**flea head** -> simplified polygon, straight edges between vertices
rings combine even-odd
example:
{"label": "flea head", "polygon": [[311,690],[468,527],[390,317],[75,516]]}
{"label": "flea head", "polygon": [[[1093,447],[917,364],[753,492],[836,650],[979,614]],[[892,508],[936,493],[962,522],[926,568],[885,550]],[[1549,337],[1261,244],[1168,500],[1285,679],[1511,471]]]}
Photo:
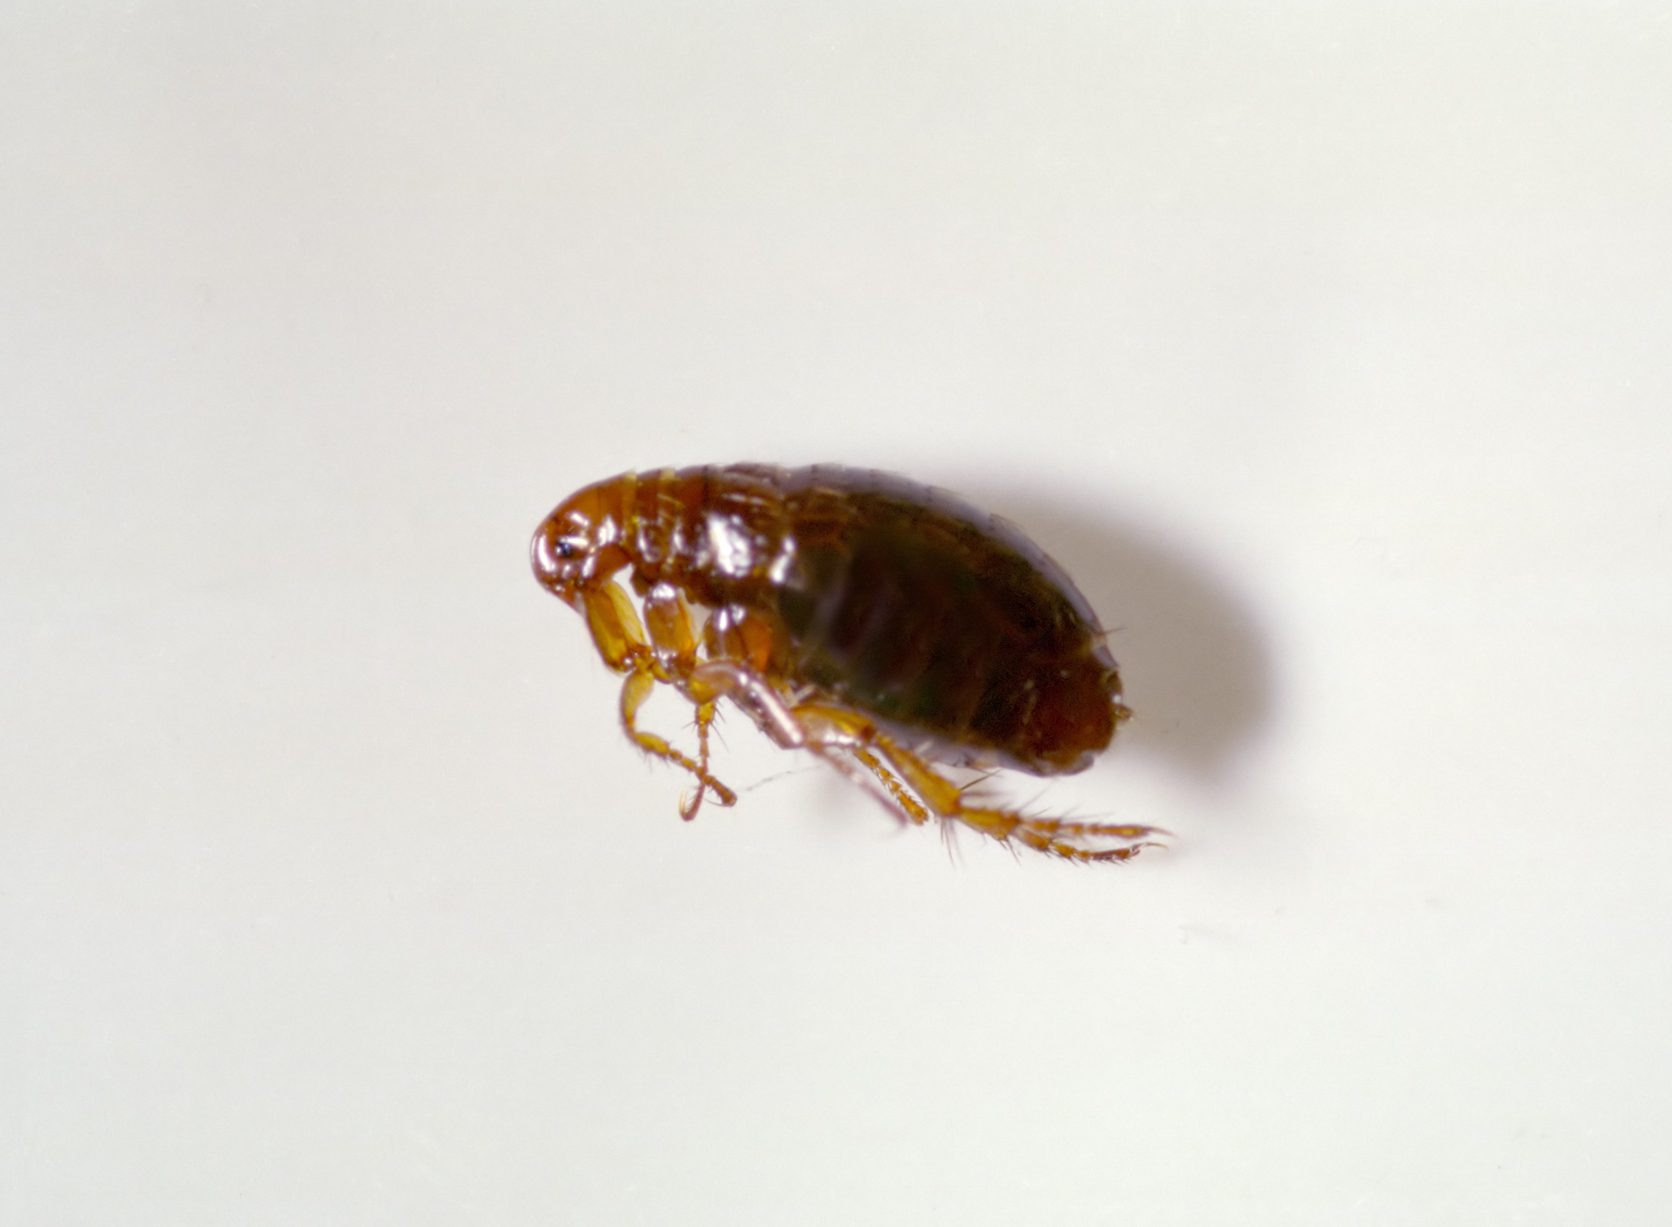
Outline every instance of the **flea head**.
{"label": "flea head", "polygon": [[550,513],[535,532],[531,544],[531,564],[537,580],[557,597],[574,606],[579,591],[608,577],[628,563],[628,555],[622,547],[624,502],[621,478],[590,485],[571,496]]}

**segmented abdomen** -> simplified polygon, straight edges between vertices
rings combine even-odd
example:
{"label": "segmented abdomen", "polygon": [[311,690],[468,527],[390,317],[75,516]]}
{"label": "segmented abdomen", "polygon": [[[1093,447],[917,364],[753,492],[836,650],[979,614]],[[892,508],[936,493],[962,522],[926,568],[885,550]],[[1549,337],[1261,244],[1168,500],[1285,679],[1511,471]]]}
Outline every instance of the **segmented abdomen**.
{"label": "segmented abdomen", "polygon": [[823,466],[793,470],[740,465],[668,471],[638,476],[630,519],[644,580],[672,582],[700,605],[755,614],[771,628],[773,680],[810,687],[910,737],[936,745],[945,757],[982,759],[1046,774],[1078,770],[1107,744],[1114,729],[1118,678],[1087,602],[1057,566],[1015,527],[980,513],[945,492],[870,471]]}

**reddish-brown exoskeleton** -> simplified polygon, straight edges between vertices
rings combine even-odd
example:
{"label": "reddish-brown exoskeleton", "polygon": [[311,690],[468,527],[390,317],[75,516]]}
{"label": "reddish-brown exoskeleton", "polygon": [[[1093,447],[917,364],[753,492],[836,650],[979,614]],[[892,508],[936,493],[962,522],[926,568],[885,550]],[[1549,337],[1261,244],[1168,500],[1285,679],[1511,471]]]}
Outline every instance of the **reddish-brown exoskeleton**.
{"label": "reddish-brown exoskeleton", "polygon": [[[1085,769],[1126,717],[1118,671],[1088,603],[1058,566],[1012,524],[980,512],[947,493],[886,474],[829,466],[793,469],[731,464],[624,474],[584,488],[560,504],[533,535],[531,562],[540,584],[583,614],[605,664],[625,677],[619,709],[627,733],[643,751],[686,769],[697,781],[680,812],[692,819],[707,795],[729,807],[736,795],[710,773],[709,732],[721,699],[733,701],[779,746],[811,751],[855,779],[913,824],[939,818],[1074,861],[1126,860],[1151,843],[1156,828],[1052,819],[978,805],[934,764],[1007,766],[1043,776]],[[697,757],[638,726],[638,712],[658,682],[673,687],[696,707]],[[619,580],[624,573],[644,615]]]}

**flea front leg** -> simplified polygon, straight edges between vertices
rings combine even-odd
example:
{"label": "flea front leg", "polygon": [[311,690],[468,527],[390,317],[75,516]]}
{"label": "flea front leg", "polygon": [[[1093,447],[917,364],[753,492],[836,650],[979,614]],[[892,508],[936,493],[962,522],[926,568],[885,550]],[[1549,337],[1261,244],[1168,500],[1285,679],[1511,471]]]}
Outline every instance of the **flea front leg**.
{"label": "flea front leg", "polygon": [[669,680],[693,703],[698,746],[696,773],[701,784],[681,800],[680,815],[686,821],[694,820],[710,790],[721,805],[732,805],[736,795],[722,785],[715,789],[710,786],[710,733],[717,711],[716,699],[696,694],[689,683],[696,666],[697,637],[691,609],[681,592],[670,584],[658,584],[646,592],[643,603],[647,635],[660,669],[658,676],[663,680]]}
{"label": "flea front leg", "polygon": [[700,782],[696,805],[681,806],[682,817],[693,817],[704,793],[712,793],[718,803],[728,807],[736,802],[736,794],[711,775],[706,766],[706,728],[699,717],[699,733],[705,761],[699,763],[672,746],[665,738],[637,727],[638,712],[658,681],[673,682],[673,676],[658,655],[625,591],[612,580],[583,594],[584,609],[588,625],[601,655],[612,669],[625,674],[620,701],[621,720],[628,737],[645,752],[688,770]]}
{"label": "flea front leg", "polygon": [[703,762],[696,761],[674,747],[663,736],[638,728],[637,712],[653,691],[656,679],[648,669],[634,669],[624,680],[620,705],[621,717],[626,734],[643,750],[654,756],[682,767],[696,777],[699,783],[695,800],[681,803],[681,817],[687,820],[694,818],[705,793],[712,793],[718,805],[729,807],[736,803],[736,794],[711,774],[706,767],[707,748],[706,725],[702,723],[699,710],[699,735],[702,746]]}

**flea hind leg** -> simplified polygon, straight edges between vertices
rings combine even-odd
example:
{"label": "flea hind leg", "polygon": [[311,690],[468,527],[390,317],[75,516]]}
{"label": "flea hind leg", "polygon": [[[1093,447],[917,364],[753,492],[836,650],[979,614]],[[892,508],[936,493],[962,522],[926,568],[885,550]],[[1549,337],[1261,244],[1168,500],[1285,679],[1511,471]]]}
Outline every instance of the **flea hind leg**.
{"label": "flea hind leg", "polygon": [[[819,756],[910,822],[921,825],[933,817],[959,822],[1002,843],[1017,842],[1047,854],[1077,862],[1126,861],[1146,847],[1164,846],[1149,836],[1164,834],[1160,829],[1137,825],[1090,823],[1030,816],[1016,811],[967,805],[964,790],[921,757],[885,736],[870,720],[851,710],[819,702],[792,704],[758,673],[734,661],[721,660],[702,663],[683,682],[688,694],[699,700],[728,697],[744,711],[770,739],[783,748],[807,750]],[[1124,841],[1124,846],[1105,848],[1095,844],[1110,840]]]}
{"label": "flea hind leg", "polygon": [[[1075,862],[1126,861],[1147,847],[1165,847],[1165,843],[1145,837],[1165,833],[1148,826],[1091,823],[1033,817],[1015,811],[961,806],[955,813],[946,815],[1002,842],[1014,839],[1037,851]],[[1115,839],[1131,841],[1123,846],[1108,848],[1084,846],[1088,841]]]}
{"label": "flea hind leg", "polygon": [[[804,725],[816,730],[833,729],[827,744],[841,744],[888,784],[896,772],[934,815],[948,821],[957,821],[1004,844],[1013,840],[1043,853],[1076,862],[1125,861],[1145,848],[1165,846],[1149,837],[1166,833],[1157,828],[1138,825],[1082,822],[1025,815],[1018,811],[968,805],[965,791],[920,756],[893,741],[862,716],[840,709],[808,704],[793,710]],[[1099,847],[1099,841],[1125,841],[1120,847]],[[921,805],[908,808],[908,812],[923,812]]]}
{"label": "flea hind leg", "polygon": [[920,825],[927,822],[933,815],[910,792],[900,779],[878,756],[861,745],[845,745],[846,752],[871,772],[880,783],[890,801],[901,810],[913,824]]}
{"label": "flea hind leg", "polygon": [[[1015,810],[968,805],[964,792],[923,759],[883,738],[878,746],[891,762],[944,819],[958,821],[1004,844],[1013,839],[1037,851],[1075,862],[1126,861],[1145,848],[1166,846],[1150,836],[1166,833],[1144,825],[1085,822],[1028,815]],[[1099,843],[1112,840],[1125,841],[1122,847],[1100,847]]]}

